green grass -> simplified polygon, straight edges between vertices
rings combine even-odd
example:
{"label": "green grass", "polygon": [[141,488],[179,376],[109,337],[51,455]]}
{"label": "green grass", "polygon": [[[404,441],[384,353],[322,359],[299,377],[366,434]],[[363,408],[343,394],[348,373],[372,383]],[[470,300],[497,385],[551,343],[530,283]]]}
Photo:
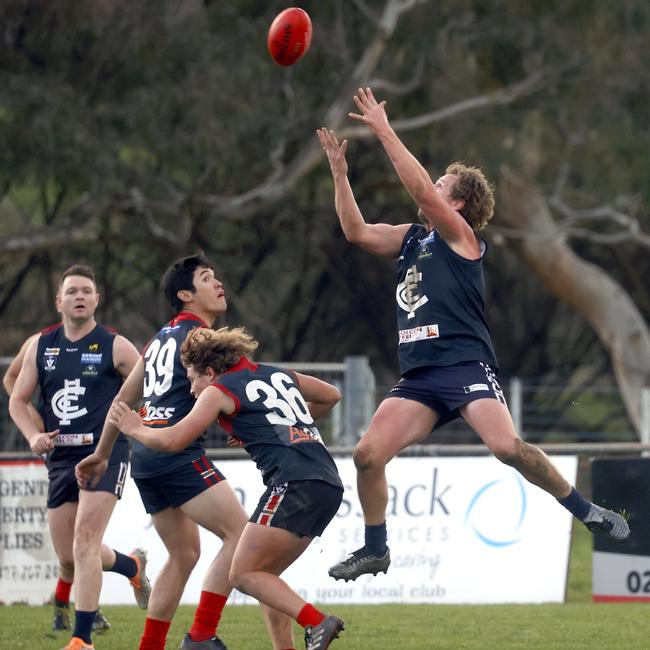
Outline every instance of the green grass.
{"label": "green grass", "polygon": [[[487,605],[483,606],[419,605],[334,606],[329,609],[346,621],[346,630],[332,648],[354,650],[387,649],[398,647],[402,650],[507,650],[512,649],[541,650],[580,650],[595,648],[599,650],[642,650],[650,647],[647,623],[648,609],[645,604],[595,604],[591,602],[591,536],[583,526],[575,525],[574,530],[566,605]],[[0,606],[0,648],[58,650],[67,642],[67,635],[42,632],[49,630],[51,615],[50,607]],[[220,634],[232,650],[271,650],[259,607],[227,607],[220,628]],[[96,650],[122,650],[137,649],[145,615],[142,611],[130,606],[107,606],[102,609],[113,625],[113,629],[95,638]],[[181,606],[178,611],[168,637],[167,650],[177,649],[193,618],[193,606]],[[302,631],[296,626],[296,648],[303,648]]]}

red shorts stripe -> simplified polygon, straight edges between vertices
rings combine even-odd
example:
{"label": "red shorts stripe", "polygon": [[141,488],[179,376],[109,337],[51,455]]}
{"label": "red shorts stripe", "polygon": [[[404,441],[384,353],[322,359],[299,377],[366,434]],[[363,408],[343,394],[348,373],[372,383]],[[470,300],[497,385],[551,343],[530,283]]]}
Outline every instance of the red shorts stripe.
{"label": "red shorts stripe", "polygon": [[[206,484],[212,486],[219,482],[219,479],[214,469],[210,465],[207,461],[207,458],[204,456],[197,460],[192,461],[193,465],[197,471],[201,475],[203,479]],[[201,464],[201,461],[204,461],[204,463],[207,467],[204,469]]]}
{"label": "red shorts stripe", "polygon": [[284,497],[284,493],[273,495],[268,499],[261,512],[257,520],[258,524],[269,526]]}

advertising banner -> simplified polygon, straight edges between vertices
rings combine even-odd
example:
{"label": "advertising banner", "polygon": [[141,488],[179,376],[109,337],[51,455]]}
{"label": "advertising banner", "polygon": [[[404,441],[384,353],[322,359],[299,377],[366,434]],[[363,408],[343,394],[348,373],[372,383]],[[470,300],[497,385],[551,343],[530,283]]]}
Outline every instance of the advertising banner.
{"label": "advertising banner", "polygon": [[[308,601],[327,603],[513,603],[560,602],[564,601],[571,533],[571,515],[548,494],[526,482],[517,472],[492,458],[417,458],[397,458],[388,465],[389,501],[387,517],[392,563],[387,575],[363,576],[353,582],[336,581],[327,575],[327,569],[363,544],[363,519],[356,492],[356,474],[351,458],[336,458],[345,489],[344,501],[322,538],[316,539],[302,557],[282,575],[285,580]],[[148,573],[153,580],[166,560],[166,552],[141,504],[137,489],[129,477],[122,500],[117,506],[104,540],[114,548],[127,553],[138,545],[147,549],[149,556]],[[246,511],[252,512],[264,489],[259,472],[250,460],[217,461],[241,500]],[[215,536],[201,529],[202,554],[184,592],[182,603],[197,603],[203,578],[221,543]],[[101,604],[133,602],[132,591],[123,577],[105,572]],[[563,475],[574,484],[577,470],[577,457],[560,456],[553,459]],[[230,603],[253,603],[252,599],[233,591]]]}

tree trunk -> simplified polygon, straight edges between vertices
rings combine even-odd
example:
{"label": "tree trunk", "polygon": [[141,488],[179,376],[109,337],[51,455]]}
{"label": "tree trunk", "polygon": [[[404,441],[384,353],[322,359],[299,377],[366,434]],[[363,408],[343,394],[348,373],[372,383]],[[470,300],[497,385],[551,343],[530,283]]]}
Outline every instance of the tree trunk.
{"label": "tree trunk", "polygon": [[641,430],[641,408],[642,390],[650,385],[650,331],[641,314],[626,291],[601,268],[580,258],[571,248],[555,223],[545,198],[534,183],[505,168],[502,172],[499,184],[500,204],[498,219],[517,232],[511,241],[518,253],[541,280],[546,288],[561,300],[576,309],[590,324],[609,353],[620,390],[629,416],[637,432]]}

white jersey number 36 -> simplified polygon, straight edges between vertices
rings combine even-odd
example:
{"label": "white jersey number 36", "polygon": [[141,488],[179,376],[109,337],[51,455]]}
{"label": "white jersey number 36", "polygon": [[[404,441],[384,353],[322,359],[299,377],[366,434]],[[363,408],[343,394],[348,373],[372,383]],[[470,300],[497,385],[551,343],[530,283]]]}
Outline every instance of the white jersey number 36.
{"label": "white jersey number 36", "polygon": [[288,375],[281,372],[274,372],[270,378],[271,384],[261,380],[253,380],[246,385],[246,395],[253,402],[263,398],[263,405],[271,410],[265,415],[270,423],[291,426],[296,425],[299,419],[302,424],[313,424],[313,419],[306,403],[300,392]]}

